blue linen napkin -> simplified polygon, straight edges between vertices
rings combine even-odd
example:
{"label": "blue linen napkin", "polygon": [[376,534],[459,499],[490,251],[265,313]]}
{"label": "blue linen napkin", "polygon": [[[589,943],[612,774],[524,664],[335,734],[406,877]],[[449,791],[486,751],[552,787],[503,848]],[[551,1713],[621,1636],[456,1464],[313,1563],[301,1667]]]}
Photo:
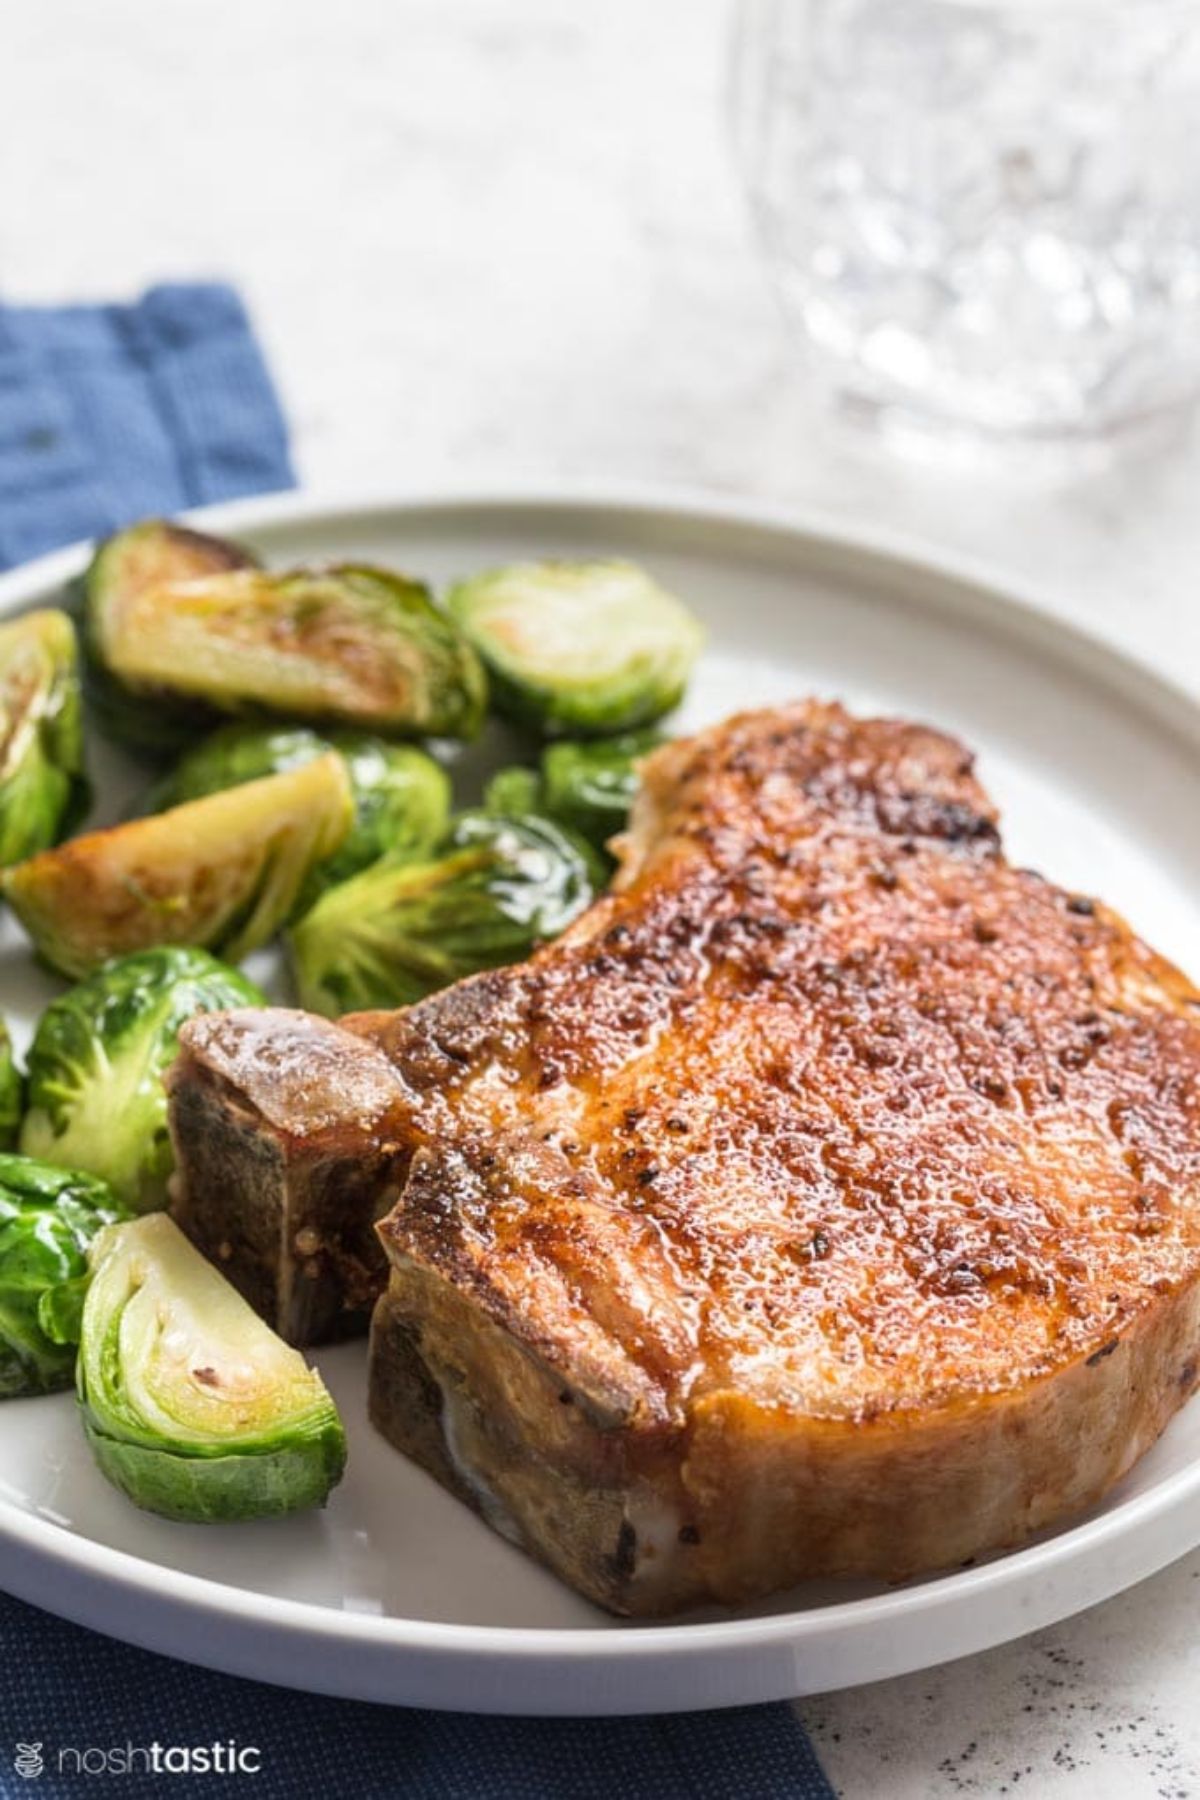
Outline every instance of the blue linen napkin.
{"label": "blue linen napkin", "polygon": [[[110,1792],[124,1800],[158,1800],[169,1791],[216,1800],[304,1800],[308,1796],[369,1800],[674,1800],[830,1800],[832,1795],[799,1722],[784,1705],[628,1719],[515,1719],[403,1709],[298,1693],[194,1668],[105,1638],[0,1596],[0,1687],[5,1739],[0,1740],[0,1794],[7,1800],[82,1800]],[[147,1757],[132,1758],[133,1773],[81,1772],[112,1750],[170,1750],[212,1745],[235,1746],[245,1773],[142,1773]],[[15,1771],[23,1745],[27,1764],[42,1762],[41,1776],[25,1779]]]}
{"label": "blue linen napkin", "polygon": [[[687,1800],[832,1800],[832,1793],[799,1720],[783,1705],[632,1719],[508,1719],[417,1711],[315,1697],[195,1668],[101,1637],[0,1593],[0,1795],[77,1800],[111,1786],[125,1800],[176,1793],[296,1800],[307,1794],[405,1800],[623,1800],[630,1795]],[[225,285],[157,286],[132,306],[0,307],[0,567],[145,516],[293,485],[284,420],[242,304]],[[212,1744],[215,1739],[259,1750],[257,1773],[83,1773],[82,1751]]]}
{"label": "blue linen napkin", "polygon": [[173,284],[154,287],[134,304],[50,307],[0,305],[0,569],[76,540],[105,534],[140,516],[176,513],[194,505],[294,486],[286,427],[257,342],[238,295],[223,284]]}

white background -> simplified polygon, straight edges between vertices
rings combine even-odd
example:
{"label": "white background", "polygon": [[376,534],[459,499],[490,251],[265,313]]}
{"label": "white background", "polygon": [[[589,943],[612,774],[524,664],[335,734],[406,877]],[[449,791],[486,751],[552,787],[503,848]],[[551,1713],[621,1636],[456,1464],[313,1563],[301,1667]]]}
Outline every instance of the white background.
{"label": "white background", "polygon": [[[814,401],[766,286],[730,166],[722,96],[728,17],[722,0],[7,0],[0,11],[0,289],[8,299],[121,298],[162,277],[230,276],[249,300],[292,419],[301,478],[327,493],[551,476],[676,483],[787,500],[973,554],[1200,690],[1200,453],[1189,438],[1150,460],[1070,484],[905,467],[831,427]],[[802,1705],[829,1773],[847,1796],[902,1800],[1010,1793],[1088,1800],[1189,1795],[1200,1791],[1200,1726],[1195,1699],[1199,1556],[1074,1622],[998,1652],[911,1678]]]}

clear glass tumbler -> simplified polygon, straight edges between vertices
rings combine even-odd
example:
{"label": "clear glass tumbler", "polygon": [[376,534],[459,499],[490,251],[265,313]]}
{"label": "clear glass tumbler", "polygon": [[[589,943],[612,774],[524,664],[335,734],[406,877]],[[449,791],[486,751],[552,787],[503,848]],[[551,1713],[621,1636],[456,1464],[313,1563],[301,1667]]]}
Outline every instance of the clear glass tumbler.
{"label": "clear glass tumbler", "polygon": [[738,153],[755,215],[785,300],[843,405],[895,431],[970,445],[1070,447],[1083,439],[1107,445],[1173,414],[1200,389],[1200,0],[741,0],[735,49],[733,99]]}

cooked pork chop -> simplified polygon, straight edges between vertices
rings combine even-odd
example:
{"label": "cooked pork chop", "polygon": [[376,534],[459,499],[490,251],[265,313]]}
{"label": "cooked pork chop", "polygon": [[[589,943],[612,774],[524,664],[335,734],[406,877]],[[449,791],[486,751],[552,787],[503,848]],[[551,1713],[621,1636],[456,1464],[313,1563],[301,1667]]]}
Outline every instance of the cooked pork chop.
{"label": "cooked pork chop", "polygon": [[1095,1499],[1143,1453],[1196,1383],[1200,1351],[1200,994],[1103,907],[1006,865],[991,808],[961,747],[938,733],[813,704],[739,718],[650,758],[615,892],[527,964],[467,981],[402,1014],[360,1015],[340,1027],[286,1011],[212,1015],[191,1023],[172,1082],[181,1220],[282,1331],[300,1342],[354,1328],[384,1278],[371,1221],[401,1193],[381,1231],[393,1273],[374,1315],[370,1405],[379,1428],[499,1527],[604,1606],[637,1614],[747,1597],[816,1573],[903,1575],[1009,1544]]}
{"label": "cooked pork chop", "polygon": [[1004,861],[992,808],[961,745],[935,731],[807,704],[739,717],[651,756],[614,891],[528,963],[468,980],[398,1015],[359,1015],[344,1024],[384,1049],[404,1089],[387,1120],[404,1192],[380,1229],[392,1270],[372,1328],[371,1414],[387,1437],[586,1595],[623,1614],[661,1613],[709,1598],[735,1602],[816,1574],[903,1576],[1003,1547],[1096,1500],[1150,1445],[1197,1382],[1200,1336],[1200,995],[1111,912]]}

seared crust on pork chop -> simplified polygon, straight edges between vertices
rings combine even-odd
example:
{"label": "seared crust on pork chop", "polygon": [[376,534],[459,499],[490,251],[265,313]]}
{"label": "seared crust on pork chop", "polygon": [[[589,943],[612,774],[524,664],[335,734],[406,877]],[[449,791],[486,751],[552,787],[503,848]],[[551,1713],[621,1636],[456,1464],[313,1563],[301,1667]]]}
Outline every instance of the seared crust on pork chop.
{"label": "seared crust on pork chop", "polygon": [[1009,1545],[1100,1496],[1152,1442],[1197,1381],[1200,1312],[1200,994],[1110,911],[1005,862],[991,806],[961,745],[934,731],[814,703],[741,716],[650,757],[614,891],[528,963],[468,980],[398,1015],[358,1015],[343,1024],[384,1049],[404,1090],[387,1124],[407,1184],[380,1230],[392,1271],[373,1323],[372,1416],[388,1437],[586,1594],[622,1613],[665,1612],[706,1598],[735,1601],[818,1574],[906,1575]]}

